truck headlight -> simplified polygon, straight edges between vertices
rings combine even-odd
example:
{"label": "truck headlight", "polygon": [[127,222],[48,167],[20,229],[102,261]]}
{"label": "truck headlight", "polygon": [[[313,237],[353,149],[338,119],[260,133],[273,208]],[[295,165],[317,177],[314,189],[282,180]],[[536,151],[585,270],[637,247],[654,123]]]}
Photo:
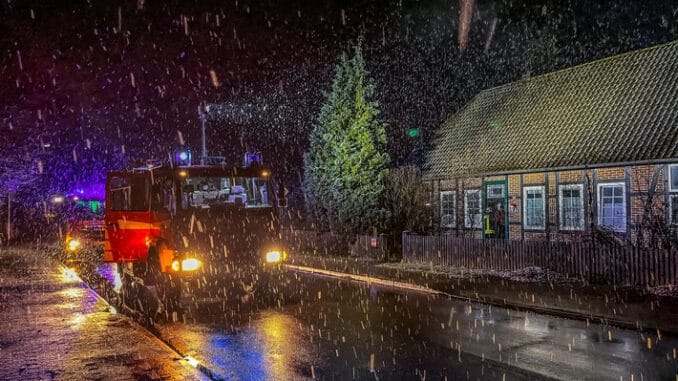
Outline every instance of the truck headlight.
{"label": "truck headlight", "polygon": [[266,262],[269,263],[277,263],[282,261],[284,257],[284,253],[278,250],[274,250],[266,253],[265,258]]}
{"label": "truck headlight", "polygon": [[183,260],[181,265],[182,271],[194,271],[201,267],[202,263],[201,261],[195,258],[189,258]]}
{"label": "truck headlight", "polygon": [[79,240],[75,239],[70,239],[67,243],[67,249],[72,252],[73,252],[77,251],[80,247],[81,246],[81,242]]}
{"label": "truck headlight", "polygon": [[172,263],[172,270],[177,271],[194,271],[198,269],[202,266],[202,262],[198,259],[194,258],[188,258],[181,260],[174,260]]}

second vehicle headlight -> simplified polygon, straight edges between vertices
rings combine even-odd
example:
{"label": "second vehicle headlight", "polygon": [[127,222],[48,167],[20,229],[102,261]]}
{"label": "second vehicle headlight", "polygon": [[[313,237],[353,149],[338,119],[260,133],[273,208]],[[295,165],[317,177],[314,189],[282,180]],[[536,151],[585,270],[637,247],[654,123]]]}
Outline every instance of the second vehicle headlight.
{"label": "second vehicle headlight", "polygon": [[70,239],[67,243],[67,247],[69,251],[74,252],[78,250],[80,248],[81,244],[79,240],[75,239]]}

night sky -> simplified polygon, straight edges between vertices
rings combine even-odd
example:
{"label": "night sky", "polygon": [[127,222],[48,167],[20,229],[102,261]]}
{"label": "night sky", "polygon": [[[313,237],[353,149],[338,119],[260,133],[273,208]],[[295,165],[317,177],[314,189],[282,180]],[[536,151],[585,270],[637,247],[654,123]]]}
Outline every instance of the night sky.
{"label": "night sky", "polygon": [[[313,1],[303,5],[290,1],[80,1],[58,2],[4,0],[0,6],[0,160],[0,194],[8,188],[20,192],[23,179],[17,181],[14,172],[42,173],[37,182],[41,191],[63,190],[101,176],[134,160],[165,157],[183,143],[197,151],[199,144],[197,107],[201,102],[218,103],[225,112],[209,121],[209,153],[219,153],[237,161],[245,150],[261,150],[265,160],[293,186],[300,182],[302,156],[339,56],[362,36],[368,68],[376,80],[384,120],[389,124],[389,150],[394,166],[421,158],[412,149],[426,146],[437,126],[481,89],[678,38],[678,1],[475,1],[467,51],[460,52],[458,37],[460,1]],[[407,139],[406,130],[415,126],[424,132],[420,139]]]}

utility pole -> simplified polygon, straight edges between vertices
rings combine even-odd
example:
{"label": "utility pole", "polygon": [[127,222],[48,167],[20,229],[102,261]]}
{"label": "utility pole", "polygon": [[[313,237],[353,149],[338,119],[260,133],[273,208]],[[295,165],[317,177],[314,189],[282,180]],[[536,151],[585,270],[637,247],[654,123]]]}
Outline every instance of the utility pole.
{"label": "utility pole", "polygon": [[6,240],[6,244],[9,245],[11,237],[12,230],[11,225],[11,193],[8,193],[7,198],[7,220],[6,231],[7,235]]}
{"label": "utility pole", "polygon": [[204,106],[206,110],[204,110],[202,105],[198,108],[201,125],[201,158],[200,162],[202,166],[207,164],[207,158],[206,137],[206,118],[205,111],[209,111],[208,106]]}

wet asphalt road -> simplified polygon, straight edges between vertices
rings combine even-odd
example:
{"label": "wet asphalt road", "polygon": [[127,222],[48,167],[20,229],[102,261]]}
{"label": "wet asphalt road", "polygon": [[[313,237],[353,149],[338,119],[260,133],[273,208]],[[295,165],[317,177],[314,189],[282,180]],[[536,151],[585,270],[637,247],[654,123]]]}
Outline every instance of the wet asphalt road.
{"label": "wet asphalt road", "polygon": [[472,303],[414,292],[289,271],[282,271],[272,275],[250,293],[244,291],[228,300],[203,300],[197,304],[186,301],[186,309],[168,320],[155,323],[162,337],[224,379],[249,380],[288,380],[309,379],[346,380],[463,380],[467,379],[500,380],[544,379],[581,380],[676,380],[678,339],[667,335],[647,334],[600,325]]}

